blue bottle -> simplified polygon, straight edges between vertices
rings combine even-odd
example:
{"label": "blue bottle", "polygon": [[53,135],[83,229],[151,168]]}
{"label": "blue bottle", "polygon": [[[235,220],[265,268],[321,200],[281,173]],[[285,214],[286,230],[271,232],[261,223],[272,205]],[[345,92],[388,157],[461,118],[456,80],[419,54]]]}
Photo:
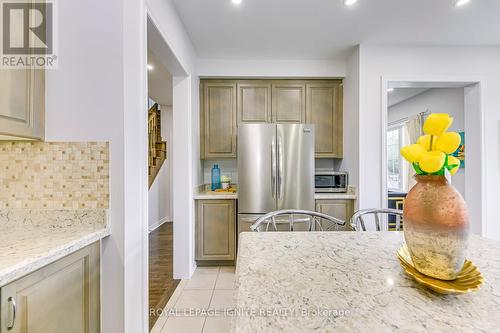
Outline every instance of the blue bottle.
{"label": "blue bottle", "polygon": [[220,171],[219,167],[216,163],[212,168],[211,173],[211,190],[213,191],[221,188],[221,184]]}

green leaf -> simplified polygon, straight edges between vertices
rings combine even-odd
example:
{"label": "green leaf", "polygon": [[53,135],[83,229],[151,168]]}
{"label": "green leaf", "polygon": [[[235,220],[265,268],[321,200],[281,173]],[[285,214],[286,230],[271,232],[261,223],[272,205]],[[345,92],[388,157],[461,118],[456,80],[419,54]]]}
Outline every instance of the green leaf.
{"label": "green leaf", "polygon": [[412,163],[412,165],[415,171],[418,175],[422,175],[426,173],[425,172],[421,170],[418,164],[419,163]]}

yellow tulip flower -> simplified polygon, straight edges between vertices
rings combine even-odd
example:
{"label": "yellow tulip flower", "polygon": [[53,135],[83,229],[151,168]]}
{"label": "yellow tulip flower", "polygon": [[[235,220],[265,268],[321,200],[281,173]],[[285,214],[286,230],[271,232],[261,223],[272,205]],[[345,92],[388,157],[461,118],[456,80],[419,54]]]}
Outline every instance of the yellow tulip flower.
{"label": "yellow tulip flower", "polygon": [[458,165],[449,170],[450,174],[453,175],[457,172],[460,166],[460,160],[454,156],[450,156],[452,155],[448,156],[448,165]]}
{"label": "yellow tulip flower", "polygon": [[443,152],[439,151],[425,151],[420,155],[419,164],[420,169],[425,172],[430,173],[434,173],[440,171],[444,164],[446,156]]}
{"label": "yellow tulip flower", "polygon": [[408,146],[402,147],[400,152],[403,157],[408,161],[412,163],[418,162],[421,154],[426,151],[421,145],[417,144],[413,144]]}
{"label": "yellow tulip flower", "polygon": [[421,145],[425,150],[431,150],[435,150],[436,145],[436,141],[434,138],[433,142],[433,146],[432,149],[430,149],[431,147],[430,148],[431,135],[422,135],[424,136],[420,136],[417,141],[417,144]]}
{"label": "yellow tulip flower", "polygon": [[424,123],[423,127],[423,131],[427,134],[435,136],[441,136],[451,125],[454,119],[447,114],[430,114],[426,121]]}
{"label": "yellow tulip flower", "polygon": [[461,138],[459,134],[455,132],[447,132],[438,137],[436,141],[435,150],[441,151],[447,154],[451,154],[457,150],[461,142]]}

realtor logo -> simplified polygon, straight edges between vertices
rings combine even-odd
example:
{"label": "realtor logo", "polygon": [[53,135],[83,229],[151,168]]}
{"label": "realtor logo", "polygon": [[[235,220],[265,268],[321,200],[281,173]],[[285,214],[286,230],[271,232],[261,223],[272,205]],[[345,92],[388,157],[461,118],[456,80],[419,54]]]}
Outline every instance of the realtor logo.
{"label": "realtor logo", "polygon": [[0,2],[1,6],[1,17],[2,21],[1,28],[1,68],[55,68],[57,64],[57,57],[55,53],[55,9],[54,2],[50,1],[7,1],[5,0]]}

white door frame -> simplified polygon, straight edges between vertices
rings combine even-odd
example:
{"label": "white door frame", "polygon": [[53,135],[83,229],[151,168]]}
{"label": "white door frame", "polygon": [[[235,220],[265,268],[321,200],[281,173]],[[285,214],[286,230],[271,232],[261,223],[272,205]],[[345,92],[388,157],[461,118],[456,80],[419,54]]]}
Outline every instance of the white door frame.
{"label": "white door frame", "polygon": [[[387,151],[386,146],[388,123],[387,124],[388,98],[387,89],[390,87],[406,87],[409,82],[416,84],[421,87],[433,88],[468,87],[470,94],[465,94],[464,109],[464,120],[466,119],[467,109],[476,109],[479,113],[479,117],[480,137],[478,141],[480,144],[480,153],[478,170],[480,174],[476,179],[480,179],[479,185],[480,199],[480,204],[477,205],[470,200],[468,203],[472,224],[477,218],[482,222],[471,231],[485,236],[487,230],[486,211],[486,156],[487,152],[485,148],[486,128],[484,124],[484,91],[486,84],[486,79],[483,77],[471,76],[382,76],[381,79],[381,145],[382,156],[381,175],[382,191],[381,196],[382,200],[381,207],[387,208],[388,204],[387,179]],[[467,178],[472,183],[473,178],[466,175],[466,194],[467,192]]]}
{"label": "white door frame", "polygon": [[197,77],[188,73],[188,69],[181,64],[178,57],[170,46],[169,34],[162,30],[162,26],[150,8],[146,5],[148,28],[155,28],[154,38],[150,42],[155,44],[150,46],[158,58],[172,75],[173,86],[172,127],[172,143],[169,148],[172,152],[172,166],[173,174],[172,181],[173,203],[172,208],[173,230],[173,274],[175,279],[183,279],[191,277],[195,269],[194,252],[194,225],[193,176],[193,158],[192,154],[193,148],[192,123],[193,97],[199,91],[192,88],[197,85]]}

